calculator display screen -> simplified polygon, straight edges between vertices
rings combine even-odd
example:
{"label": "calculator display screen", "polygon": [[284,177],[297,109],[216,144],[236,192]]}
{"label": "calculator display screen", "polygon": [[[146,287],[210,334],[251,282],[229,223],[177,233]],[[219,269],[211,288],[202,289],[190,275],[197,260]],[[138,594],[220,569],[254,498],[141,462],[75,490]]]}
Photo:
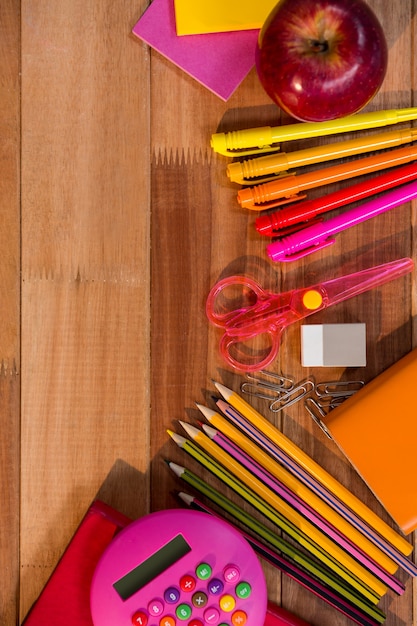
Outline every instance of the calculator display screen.
{"label": "calculator display screen", "polygon": [[113,584],[113,586],[121,598],[125,601],[162,573],[169,567],[174,564],[191,550],[191,546],[187,543],[182,535],[178,534],[161,548],[132,570],[127,574]]}

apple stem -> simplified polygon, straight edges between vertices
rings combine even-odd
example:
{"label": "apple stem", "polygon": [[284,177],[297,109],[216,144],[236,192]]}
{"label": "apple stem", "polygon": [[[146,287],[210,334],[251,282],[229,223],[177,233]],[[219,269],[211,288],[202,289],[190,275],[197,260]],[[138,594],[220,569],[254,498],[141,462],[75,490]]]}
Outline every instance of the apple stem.
{"label": "apple stem", "polygon": [[314,40],[310,40],[309,42],[310,48],[311,46],[312,51],[320,53],[325,52],[329,49],[329,45],[327,41]]}

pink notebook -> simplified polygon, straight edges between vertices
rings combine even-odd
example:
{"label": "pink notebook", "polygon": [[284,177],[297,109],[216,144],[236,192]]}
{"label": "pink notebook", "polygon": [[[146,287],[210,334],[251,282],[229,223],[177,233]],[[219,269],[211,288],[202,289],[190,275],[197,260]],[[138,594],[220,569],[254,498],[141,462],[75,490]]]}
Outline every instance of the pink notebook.
{"label": "pink notebook", "polygon": [[225,101],[230,97],[255,64],[255,51],[259,30],[251,30],[221,33],[195,35],[177,36],[175,19],[174,0],[154,0],[142,16],[133,29],[133,34],[144,41],[211,91]]}

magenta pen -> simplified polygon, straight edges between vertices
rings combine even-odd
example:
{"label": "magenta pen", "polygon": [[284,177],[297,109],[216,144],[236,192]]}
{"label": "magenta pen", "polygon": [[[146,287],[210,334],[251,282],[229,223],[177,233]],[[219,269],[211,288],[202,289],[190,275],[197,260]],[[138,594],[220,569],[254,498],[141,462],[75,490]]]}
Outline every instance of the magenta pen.
{"label": "magenta pen", "polygon": [[395,167],[376,176],[343,188],[317,198],[301,201],[286,207],[281,208],[277,211],[260,215],[255,221],[256,230],[262,235],[272,237],[282,237],[298,230],[313,223],[312,220],[322,214],[366,199],[417,179],[417,162],[399,167]]}
{"label": "magenta pen", "polygon": [[417,180],[389,191],[384,194],[373,199],[330,219],[311,225],[272,243],[267,246],[267,254],[274,261],[286,262],[299,259],[331,245],[335,242],[334,235],[385,212],[399,205],[404,204],[417,197]]}

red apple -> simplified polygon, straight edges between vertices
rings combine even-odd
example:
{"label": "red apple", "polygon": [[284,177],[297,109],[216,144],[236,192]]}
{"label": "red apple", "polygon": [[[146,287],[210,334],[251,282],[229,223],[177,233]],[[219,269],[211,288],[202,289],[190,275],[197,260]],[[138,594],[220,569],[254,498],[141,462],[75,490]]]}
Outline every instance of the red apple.
{"label": "red apple", "polygon": [[275,103],[292,117],[302,121],[321,121],[333,119],[356,113],[368,103],[380,88],[386,73],[388,54],[386,41],[381,25],[370,7],[362,0],[280,0],[268,17],[260,32],[256,55],[256,66],[259,78],[266,92]]}

